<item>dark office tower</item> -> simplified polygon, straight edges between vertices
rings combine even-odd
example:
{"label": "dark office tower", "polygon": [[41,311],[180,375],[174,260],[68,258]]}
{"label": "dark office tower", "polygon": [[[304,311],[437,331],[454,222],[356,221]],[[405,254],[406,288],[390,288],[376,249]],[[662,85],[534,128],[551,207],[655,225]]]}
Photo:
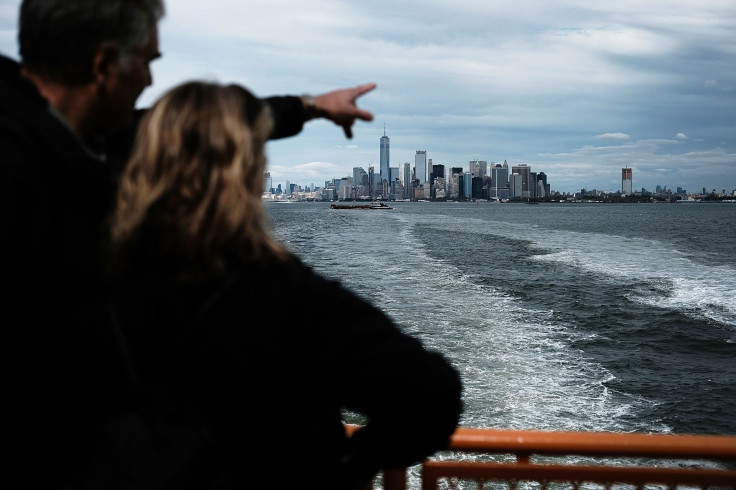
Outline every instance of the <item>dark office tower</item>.
{"label": "dark office tower", "polygon": [[[462,167],[453,167],[452,166],[450,175],[455,178],[458,178],[460,182],[461,181],[464,174],[464,171]],[[462,194],[462,187],[460,187],[459,190],[460,194]]]}
{"label": "dark office tower", "polygon": [[632,169],[627,167],[622,169],[622,195],[629,195],[633,193]]}
{"label": "dark office tower", "polygon": [[465,174],[471,178],[471,192],[470,192],[472,199],[483,199],[486,197],[483,193],[483,181],[482,177],[478,177],[472,176],[472,173]]}
{"label": "dark office tower", "polygon": [[504,189],[508,187],[508,165],[503,166],[498,164],[491,168],[491,175],[493,190],[491,194],[492,197],[499,197],[498,189]]}
{"label": "dark office tower", "polygon": [[547,182],[547,175],[543,172],[539,172],[537,175],[538,185],[537,183],[538,189],[537,193],[538,197],[548,197],[550,194],[550,188]]}
{"label": "dark office tower", "polygon": [[537,175],[537,180],[542,182],[545,188],[546,188],[547,184],[547,178],[546,173],[542,172],[539,172]]}
{"label": "dark office tower", "polygon": [[409,191],[411,183],[411,165],[408,161],[404,163],[403,178],[403,196],[404,200],[409,198]]}
{"label": "dark office tower", "polygon": [[376,187],[375,178],[374,168],[373,166],[369,166],[368,171],[368,180],[371,198],[375,198],[375,185]]}
{"label": "dark office tower", "polygon": [[380,140],[380,166],[379,168],[381,181],[385,180],[388,181],[390,177],[389,172],[389,139],[386,135],[385,128],[384,124],[384,134]]}
{"label": "dark office tower", "polygon": [[517,197],[523,197],[527,198],[532,197],[529,187],[530,183],[530,177],[531,169],[527,164],[522,164],[518,166],[512,166],[512,173],[519,174],[521,177],[521,196]]}
{"label": "dark office tower", "polygon": [[424,185],[427,180],[427,159],[426,150],[416,150],[415,159],[415,177],[420,181],[420,185]]}
{"label": "dark office tower", "polygon": [[430,197],[433,198],[438,197],[436,196],[435,181],[437,179],[444,179],[444,165],[438,164],[431,164],[432,160],[430,158],[430,174],[429,178],[430,190]]}

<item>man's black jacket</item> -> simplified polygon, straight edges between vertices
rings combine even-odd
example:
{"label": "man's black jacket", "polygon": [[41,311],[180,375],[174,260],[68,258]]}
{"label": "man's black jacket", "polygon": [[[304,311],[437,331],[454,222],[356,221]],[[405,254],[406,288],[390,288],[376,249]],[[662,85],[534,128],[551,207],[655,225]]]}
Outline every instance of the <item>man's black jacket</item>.
{"label": "man's black jacket", "polygon": [[[2,318],[5,400],[10,412],[7,416],[4,438],[13,458],[5,465],[19,475],[21,488],[60,488],[55,480],[71,463],[64,458],[75,451],[67,443],[107,407],[116,404],[116,379],[120,379],[119,363],[104,361],[117,355],[108,330],[101,328],[103,283],[102,268],[109,216],[114,202],[117,179],[131,148],[135,126],[125,128],[99,145],[89,141],[85,146],[49,109],[49,104],[29,81],[20,75],[19,63],[0,55],[0,254],[0,279],[3,283],[0,304]],[[306,116],[299,97],[272,97],[264,100],[271,106],[275,124],[272,139],[291,136],[301,131]]]}

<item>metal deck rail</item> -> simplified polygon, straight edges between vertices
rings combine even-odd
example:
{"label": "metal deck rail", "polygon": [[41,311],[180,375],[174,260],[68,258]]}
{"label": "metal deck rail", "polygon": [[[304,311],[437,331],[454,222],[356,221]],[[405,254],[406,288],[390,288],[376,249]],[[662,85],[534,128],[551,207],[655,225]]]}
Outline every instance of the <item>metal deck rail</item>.
{"label": "metal deck rail", "polygon": [[[617,488],[637,489],[646,488],[725,488],[736,489],[736,436],[604,433],[600,432],[564,432],[522,431],[468,428],[458,428],[452,437],[448,449],[424,461],[420,468],[421,490],[445,488],[453,489],[522,488],[606,489]],[[385,471],[381,479],[383,490],[407,490],[408,486],[408,469]],[[356,426],[349,426],[351,432]]]}

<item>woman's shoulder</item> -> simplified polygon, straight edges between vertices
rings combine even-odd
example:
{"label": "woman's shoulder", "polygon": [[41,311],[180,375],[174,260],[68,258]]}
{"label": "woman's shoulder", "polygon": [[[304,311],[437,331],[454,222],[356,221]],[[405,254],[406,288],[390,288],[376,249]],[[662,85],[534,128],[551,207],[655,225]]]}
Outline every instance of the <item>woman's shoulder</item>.
{"label": "woman's shoulder", "polygon": [[253,262],[244,264],[230,274],[235,276],[236,287],[243,288],[265,290],[278,290],[283,292],[296,290],[300,290],[305,293],[316,290],[331,289],[343,290],[343,286],[336,280],[323,275],[297,257],[293,256],[287,260],[281,260],[266,262]]}

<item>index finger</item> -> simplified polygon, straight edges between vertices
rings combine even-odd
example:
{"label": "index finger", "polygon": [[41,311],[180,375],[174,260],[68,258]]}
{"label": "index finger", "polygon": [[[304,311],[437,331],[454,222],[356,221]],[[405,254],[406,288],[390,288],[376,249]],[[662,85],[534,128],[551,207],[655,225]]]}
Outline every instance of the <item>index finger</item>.
{"label": "index finger", "polygon": [[377,83],[368,82],[370,83],[365,83],[358,86],[353,89],[354,94],[354,98],[360,97],[361,96],[377,87]]}
{"label": "index finger", "polygon": [[370,112],[356,107],[356,112],[355,110],[354,116],[359,119],[366,121],[372,121],[374,117],[372,113]]}

